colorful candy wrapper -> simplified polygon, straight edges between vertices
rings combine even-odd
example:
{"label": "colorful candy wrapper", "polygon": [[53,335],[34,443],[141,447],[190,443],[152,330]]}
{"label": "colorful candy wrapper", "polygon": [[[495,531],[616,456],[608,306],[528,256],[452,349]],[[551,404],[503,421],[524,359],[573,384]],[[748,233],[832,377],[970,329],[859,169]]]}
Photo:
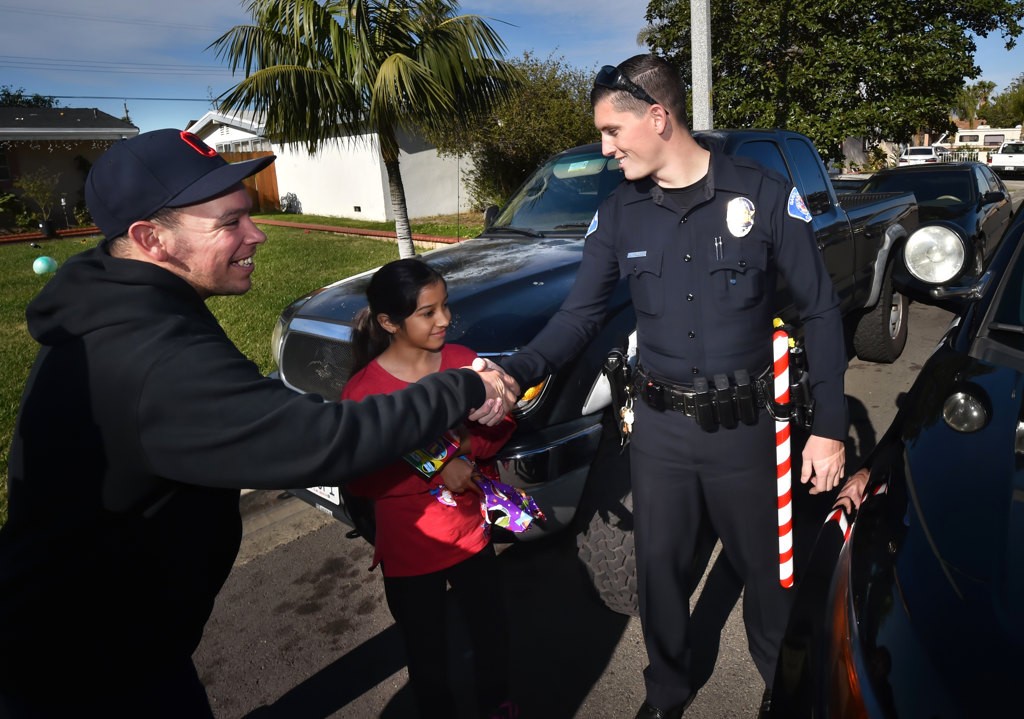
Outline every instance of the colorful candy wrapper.
{"label": "colorful candy wrapper", "polygon": [[527,495],[524,491],[499,481],[494,473],[486,467],[479,467],[474,478],[482,490],[484,495],[481,506],[485,524],[488,528],[492,525],[504,528],[515,533],[526,531],[534,521],[544,522],[546,517],[533,498]]}

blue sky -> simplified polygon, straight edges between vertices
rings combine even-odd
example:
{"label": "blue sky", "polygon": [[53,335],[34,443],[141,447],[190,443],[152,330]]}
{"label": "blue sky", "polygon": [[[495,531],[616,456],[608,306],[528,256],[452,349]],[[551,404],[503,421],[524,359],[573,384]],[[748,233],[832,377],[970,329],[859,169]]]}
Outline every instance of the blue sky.
{"label": "blue sky", "polygon": [[[60,97],[63,106],[95,107],[120,118],[126,104],[131,120],[144,131],[167,127],[182,127],[210,109],[210,99],[237,82],[207,46],[230,27],[248,20],[241,0],[176,0],[167,3],[150,0],[105,0],[101,3],[86,3],[81,0],[0,0],[0,24],[7,28],[0,50],[0,84]],[[614,64],[642,50],[635,37],[644,24],[645,0],[462,0],[462,12],[486,15],[508,46],[508,56],[518,56],[528,49],[543,58],[552,53],[585,70],[608,63]],[[982,69],[981,79],[995,81],[998,92],[1024,70],[1024,47],[1007,52],[999,36],[980,41],[976,62]]]}

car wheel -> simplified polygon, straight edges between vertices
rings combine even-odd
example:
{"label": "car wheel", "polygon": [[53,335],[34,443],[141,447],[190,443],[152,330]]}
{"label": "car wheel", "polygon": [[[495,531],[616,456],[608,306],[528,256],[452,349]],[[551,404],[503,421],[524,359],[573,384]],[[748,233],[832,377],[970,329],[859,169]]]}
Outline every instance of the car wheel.
{"label": "car wheel", "polygon": [[636,573],[633,533],[633,513],[628,449],[622,448],[617,428],[608,410],[605,415],[601,442],[589,473],[585,490],[576,514],[577,543],[578,557],[599,599],[612,611],[635,617],[638,612]]}
{"label": "car wheel", "polygon": [[[628,450],[621,450],[617,430],[606,418],[602,441],[588,478],[587,487],[576,516],[578,557],[600,601],[610,610],[629,616],[637,616],[639,608],[633,528],[633,507]],[[702,523],[693,560],[690,596],[695,591],[709,564],[718,538],[708,523]]]}
{"label": "car wheel", "polygon": [[909,316],[909,300],[893,288],[891,271],[887,271],[880,296],[876,306],[860,315],[854,331],[853,344],[856,356],[865,361],[880,363],[892,363],[901,355],[907,341]]}
{"label": "car wheel", "polygon": [[635,554],[632,527],[632,496],[630,492],[621,502],[622,511],[629,516],[628,525],[618,517],[596,513],[585,531],[580,533],[577,538],[578,556],[599,598],[605,606],[615,612],[635,617],[638,612]]}

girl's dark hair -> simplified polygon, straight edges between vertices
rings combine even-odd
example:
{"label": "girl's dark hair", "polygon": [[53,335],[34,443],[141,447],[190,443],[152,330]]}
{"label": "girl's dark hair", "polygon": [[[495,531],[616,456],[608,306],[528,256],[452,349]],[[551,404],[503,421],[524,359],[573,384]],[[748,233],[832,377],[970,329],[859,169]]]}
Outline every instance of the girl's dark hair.
{"label": "girl's dark hair", "polygon": [[351,372],[352,376],[367,365],[388,347],[391,337],[381,326],[377,320],[379,314],[387,315],[393,323],[400,324],[415,312],[421,289],[437,282],[446,282],[441,274],[422,260],[410,258],[393,261],[379,268],[372,277],[366,291],[368,305],[356,315],[352,341],[354,361]]}

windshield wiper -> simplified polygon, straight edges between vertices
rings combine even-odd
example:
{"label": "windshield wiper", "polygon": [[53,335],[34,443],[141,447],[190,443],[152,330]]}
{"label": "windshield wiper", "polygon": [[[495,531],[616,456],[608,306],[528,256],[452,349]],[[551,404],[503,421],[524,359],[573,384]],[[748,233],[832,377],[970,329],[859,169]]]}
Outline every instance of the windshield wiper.
{"label": "windshield wiper", "polygon": [[543,234],[535,230],[528,228],[522,228],[510,226],[493,226],[485,229],[486,232],[509,232],[531,237],[539,238],[544,236]]}
{"label": "windshield wiper", "polygon": [[561,224],[554,226],[553,230],[571,229],[580,228],[584,228],[589,227],[591,221],[585,221],[587,222],[569,223]]}

